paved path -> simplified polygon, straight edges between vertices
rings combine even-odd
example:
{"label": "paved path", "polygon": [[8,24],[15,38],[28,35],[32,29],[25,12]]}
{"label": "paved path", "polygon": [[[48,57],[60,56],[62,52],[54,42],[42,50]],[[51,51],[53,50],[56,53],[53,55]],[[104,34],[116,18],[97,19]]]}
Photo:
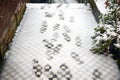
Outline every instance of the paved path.
{"label": "paved path", "polygon": [[120,80],[120,73],[117,66],[113,60],[109,57],[106,57],[102,55],[97,55],[93,54],[88,50],[91,48],[92,42],[91,35],[93,35],[93,29],[97,24],[93,16],[90,8],[81,4],[27,4],[27,9],[25,13],[24,17],[20,25],[17,30],[11,46],[9,51],[6,54],[6,63],[2,72],[0,80]]}

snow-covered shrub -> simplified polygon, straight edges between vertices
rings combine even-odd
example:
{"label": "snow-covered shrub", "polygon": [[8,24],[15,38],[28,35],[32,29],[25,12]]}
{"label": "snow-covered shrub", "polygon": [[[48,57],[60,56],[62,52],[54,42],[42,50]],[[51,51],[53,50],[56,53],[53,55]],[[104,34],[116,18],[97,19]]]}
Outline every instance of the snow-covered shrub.
{"label": "snow-covered shrub", "polygon": [[98,26],[93,30],[95,30],[94,35],[93,37],[92,35],[93,42],[93,46],[91,50],[94,53],[102,54],[106,54],[109,55],[110,53],[114,55],[112,56],[117,56],[113,59],[118,60],[118,56],[120,61],[120,6],[119,4],[114,1],[116,0],[107,0],[107,4],[108,12],[107,14],[103,14],[100,16],[100,20]]}

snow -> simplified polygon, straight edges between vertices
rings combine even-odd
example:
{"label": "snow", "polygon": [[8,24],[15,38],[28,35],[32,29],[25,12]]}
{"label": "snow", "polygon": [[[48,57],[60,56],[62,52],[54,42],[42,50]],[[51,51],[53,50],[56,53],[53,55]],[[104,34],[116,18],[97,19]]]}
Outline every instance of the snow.
{"label": "snow", "polygon": [[107,34],[103,34],[103,40],[107,41],[108,39]]}
{"label": "snow", "polygon": [[[94,71],[98,70],[101,75],[99,75],[101,80],[119,80],[120,78],[120,73],[116,64],[111,57],[107,57],[102,55],[97,55],[90,52],[90,49],[92,45],[92,41],[91,37],[94,33],[94,27],[98,25],[97,24],[91,11],[91,9],[83,4],[62,4],[60,3],[56,4],[27,4],[27,8],[23,19],[20,25],[17,30],[16,34],[14,37],[12,45],[9,51],[7,52],[12,54],[6,56],[6,63],[4,67],[3,71],[1,74],[1,80],[14,80],[12,79],[19,80],[48,80],[44,73],[45,73],[43,69],[43,75],[39,78],[35,76],[33,69],[34,64],[31,62],[35,59],[39,61],[39,66],[40,64],[43,68],[47,64],[51,65],[52,69],[52,70],[56,75],[58,70],[59,72],[59,66],[62,64],[66,64],[69,68],[73,77],[72,78],[71,80],[93,80],[93,78],[97,76],[94,75]],[[53,54],[52,50],[45,47],[47,43],[49,43],[53,44],[56,48],[57,45],[61,45],[60,49],[60,52],[56,54],[57,53]],[[52,15],[48,16],[48,15],[52,13]],[[73,57],[77,55],[77,57]],[[60,80],[64,80],[66,79],[62,79]],[[46,14],[47,11],[47,16]],[[75,44],[77,43],[78,45]],[[53,45],[48,45],[51,46]]]}
{"label": "snow", "polygon": [[120,40],[120,35],[118,37]]}
{"label": "snow", "polygon": [[117,33],[113,32],[111,32],[111,36],[115,37],[116,35],[117,37]]}
{"label": "snow", "polygon": [[118,44],[113,44],[118,48],[120,48],[120,43],[116,43]]}
{"label": "snow", "polygon": [[[72,3],[71,7],[70,4],[57,3],[51,4],[51,6],[48,4],[41,4],[41,5],[36,3],[35,5],[29,3],[28,5],[27,3],[27,9],[32,9],[32,8],[35,9],[39,9],[48,10],[48,9],[52,10],[50,9],[54,10],[67,9],[90,9],[87,7],[83,5],[85,4],[80,4],[80,5],[76,3]],[[33,8],[33,7],[34,7],[35,8]]]}
{"label": "snow", "polygon": [[52,0],[56,3],[77,3],[77,1],[75,0]]}
{"label": "snow", "polygon": [[98,8],[102,14],[106,14],[107,12],[107,8],[106,10],[105,6],[106,8],[105,3],[106,0],[95,0],[96,4]]}

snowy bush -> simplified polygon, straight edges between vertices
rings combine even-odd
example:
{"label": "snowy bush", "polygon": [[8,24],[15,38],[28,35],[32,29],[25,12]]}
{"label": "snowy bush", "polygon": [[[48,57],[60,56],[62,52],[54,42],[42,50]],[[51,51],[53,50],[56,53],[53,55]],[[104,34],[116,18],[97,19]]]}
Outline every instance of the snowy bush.
{"label": "snowy bush", "polygon": [[94,35],[93,37],[92,35],[93,42],[93,46],[91,50],[94,53],[103,54],[107,54],[107,55],[111,54],[109,53],[114,54],[112,55],[116,57],[113,59],[117,60],[119,56],[119,60],[120,58],[120,4],[116,3],[115,0],[107,0],[107,5],[106,7],[108,8],[108,12],[107,14],[103,14],[100,16],[100,20],[98,26],[93,30],[95,30]]}

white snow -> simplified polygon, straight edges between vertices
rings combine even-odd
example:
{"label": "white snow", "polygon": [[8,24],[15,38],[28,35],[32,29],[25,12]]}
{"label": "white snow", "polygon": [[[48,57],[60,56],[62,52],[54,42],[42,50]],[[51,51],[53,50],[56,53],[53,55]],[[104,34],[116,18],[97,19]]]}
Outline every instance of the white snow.
{"label": "white snow", "polygon": [[115,37],[116,35],[117,37],[117,33],[113,32],[111,32],[111,36]]}
{"label": "white snow", "polygon": [[107,0],[95,0],[97,6],[101,13],[103,14],[107,13],[107,9],[104,7],[106,7],[105,2]]}
{"label": "white snow", "polygon": [[118,44],[113,44],[118,48],[120,48],[120,43],[116,43]]}
{"label": "white snow", "polygon": [[[48,64],[52,66],[52,71],[57,74],[58,69],[59,71],[59,66],[62,64],[66,64],[69,68],[73,77],[72,78],[71,80],[94,80],[92,79],[96,76],[92,75],[97,68],[101,73],[100,78],[103,80],[119,80],[120,78],[120,74],[118,68],[116,64],[109,56],[107,57],[102,55],[98,55],[91,53],[89,49],[91,48],[92,44],[91,34],[92,36],[94,32],[93,28],[98,25],[97,24],[91,11],[88,7],[83,4],[62,4],[62,6],[59,2],[59,4],[27,4],[27,8],[23,19],[21,23],[13,40],[12,47],[11,45],[9,53],[11,53],[7,58],[3,71],[1,74],[1,80],[19,80],[48,80],[44,73],[44,71],[40,78],[36,77],[33,70],[33,65],[32,63],[33,59],[37,59],[39,61],[39,65],[40,65],[44,68],[45,65]],[[52,53],[52,51],[51,50],[46,48],[45,46],[45,42],[42,41],[46,38],[46,42],[48,41],[52,43],[55,47],[57,44],[61,44],[62,46],[59,53],[57,54],[52,54],[53,59],[49,60],[50,56],[45,53],[49,53],[48,52]],[[79,56],[75,59],[71,57],[71,53],[75,53]],[[50,16],[46,16],[46,12],[54,14],[55,15]],[[54,29],[55,24],[60,24],[59,28]],[[80,45],[81,46],[76,46],[77,41],[78,43],[79,41]],[[43,33],[39,32],[43,29]],[[70,41],[66,41],[66,39],[70,39]],[[60,5],[60,7],[56,6]],[[44,25],[42,24],[45,23]],[[63,80],[65,79],[60,79]]]}
{"label": "white snow", "polygon": [[108,40],[107,34],[103,34],[103,40],[106,40],[104,41]]}
{"label": "white snow", "polygon": [[120,40],[120,35],[118,37]]}
{"label": "white snow", "polygon": [[56,3],[77,3],[77,1],[75,0],[52,0]]}

